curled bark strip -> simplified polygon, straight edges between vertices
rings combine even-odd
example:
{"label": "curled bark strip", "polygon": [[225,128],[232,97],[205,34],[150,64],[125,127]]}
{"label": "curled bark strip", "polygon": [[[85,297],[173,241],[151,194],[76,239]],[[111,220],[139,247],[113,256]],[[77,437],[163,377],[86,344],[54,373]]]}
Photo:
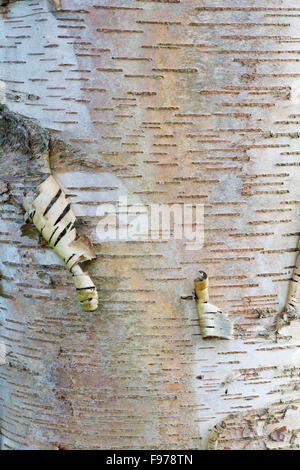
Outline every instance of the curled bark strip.
{"label": "curled bark strip", "polygon": [[7,183],[3,181],[0,178],[0,203],[3,203],[9,199],[9,189]]}
{"label": "curled bark strip", "polygon": [[299,422],[300,415],[299,400],[289,400],[288,405],[284,404],[280,401],[274,403],[265,408],[253,409],[229,414],[223,418],[221,422],[215,425],[210,431],[206,447],[207,450],[292,450],[290,449],[299,450],[300,437]]}
{"label": "curled bark strip", "polygon": [[[300,251],[297,256],[294,270],[292,276],[292,278],[289,284],[288,293],[286,302],[285,311],[288,313],[292,313],[296,311],[297,305],[300,301]],[[298,249],[300,249],[300,240],[298,244]]]}
{"label": "curled bark strip", "polygon": [[84,236],[77,238],[76,230],[74,226],[76,218],[71,206],[70,200],[67,198],[54,178],[51,174],[37,189],[37,197],[31,193],[27,195],[23,202],[23,206],[26,211],[25,220],[31,220],[43,237],[52,247],[57,254],[62,258],[73,275],[73,279],[83,311],[95,311],[98,305],[98,294],[95,286],[88,274],[83,272],[78,263],[95,258],[91,243],[88,238]]}
{"label": "curled bark strip", "polygon": [[206,273],[200,270],[198,277],[194,280],[196,297],[196,303],[200,324],[201,333],[204,338],[215,337],[217,338],[230,339],[232,332],[232,325],[225,314],[223,314],[219,308],[209,303],[208,284],[208,277]]}
{"label": "curled bark strip", "polygon": [[58,10],[61,10],[61,0],[50,0],[50,3],[52,3],[54,7]]}

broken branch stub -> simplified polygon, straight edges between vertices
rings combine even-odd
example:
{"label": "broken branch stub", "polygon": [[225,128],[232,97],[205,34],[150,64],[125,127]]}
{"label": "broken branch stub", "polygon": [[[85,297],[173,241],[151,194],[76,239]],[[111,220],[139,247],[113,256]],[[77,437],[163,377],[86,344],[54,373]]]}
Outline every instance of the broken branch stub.
{"label": "broken branch stub", "polygon": [[232,324],[224,313],[216,306],[209,303],[208,284],[208,277],[206,273],[200,270],[198,278],[194,280],[196,299],[196,305],[199,317],[201,334],[203,338],[208,338],[210,337],[215,338],[230,339],[232,332]]}
{"label": "broken branch stub", "polygon": [[74,226],[76,218],[71,206],[70,200],[66,196],[54,178],[51,174],[37,189],[37,198],[33,193],[29,193],[23,201],[23,206],[26,211],[25,220],[31,220],[43,237],[52,247],[57,254],[62,258],[73,275],[73,279],[83,311],[95,311],[98,305],[98,294],[95,286],[88,274],[83,271],[78,263],[95,258],[91,243],[88,238],[84,236],[77,238],[76,230]]}

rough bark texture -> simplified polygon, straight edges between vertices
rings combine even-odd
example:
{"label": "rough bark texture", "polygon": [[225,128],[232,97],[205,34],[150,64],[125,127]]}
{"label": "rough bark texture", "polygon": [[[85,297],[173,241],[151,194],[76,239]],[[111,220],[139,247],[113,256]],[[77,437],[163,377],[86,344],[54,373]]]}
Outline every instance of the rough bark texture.
{"label": "rough bark texture", "polygon": [[[9,2],[0,8],[0,77],[9,110],[3,108],[0,129],[0,273],[0,426],[2,449],[114,449],[160,449],[237,448],[270,447],[270,442],[285,448],[299,445],[294,413],[298,410],[300,362],[300,321],[281,315],[296,257],[299,222],[297,206],[299,199],[300,4],[295,0],[249,0],[247,4],[234,0],[147,0],[62,0],[61,5],[42,0]],[[71,199],[80,223],[79,231],[93,239],[98,257],[88,266],[99,293],[99,309],[93,314],[82,314],[69,274],[58,257],[40,239],[34,227],[24,224],[20,201],[22,194],[39,183],[38,157],[48,151],[53,172]],[[130,202],[153,203],[205,203],[205,246],[199,251],[187,251],[182,241],[99,243],[96,236],[96,207],[103,201],[116,202],[120,194],[127,194]],[[201,269],[210,275],[210,301],[228,314],[235,324],[233,340],[202,340],[193,295],[193,281]],[[252,432],[245,426],[250,420]]]}

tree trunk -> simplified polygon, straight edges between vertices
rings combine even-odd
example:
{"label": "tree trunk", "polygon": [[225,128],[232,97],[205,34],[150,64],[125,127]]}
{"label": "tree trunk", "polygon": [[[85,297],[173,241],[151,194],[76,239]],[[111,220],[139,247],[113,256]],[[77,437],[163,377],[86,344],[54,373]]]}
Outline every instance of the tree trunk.
{"label": "tree trunk", "polygon": [[[300,8],[297,0],[249,0],[246,7],[236,0],[135,0],[71,0],[53,1],[5,1],[1,7],[0,72],[2,101],[0,131],[0,432],[2,449],[210,449],[299,448],[299,424],[300,324],[296,314],[282,314],[296,258],[299,233],[299,190]],[[99,294],[99,308],[94,312],[82,312],[68,268],[33,226],[24,222],[22,204],[24,195],[46,179],[39,163],[47,155],[53,175],[71,201],[78,220],[77,233],[90,237],[97,257],[86,265]],[[96,230],[100,220],[97,208],[106,202],[117,208],[120,194],[127,197],[129,204],[204,205],[204,247],[192,250],[180,239],[100,241]],[[201,336],[194,294],[194,282],[199,270],[209,273],[211,302],[228,315],[234,326],[232,339],[205,339]]]}

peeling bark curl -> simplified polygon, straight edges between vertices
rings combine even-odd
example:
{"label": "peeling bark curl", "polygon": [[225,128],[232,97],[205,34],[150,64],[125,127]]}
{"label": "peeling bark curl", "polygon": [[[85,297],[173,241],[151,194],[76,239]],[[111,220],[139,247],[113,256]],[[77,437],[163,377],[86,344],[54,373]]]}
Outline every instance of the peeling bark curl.
{"label": "peeling bark curl", "polygon": [[279,403],[275,403],[266,408],[257,409],[239,413],[230,414],[212,428],[208,437],[206,449],[209,450],[288,450],[293,449],[298,450],[300,446],[299,417],[299,401],[292,401],[286,405]]}
{"label": "peeling bark curl", "polygon": [[194,280],[196,297],[196,303],[200,324],[201,333],[204,338],[216,337],[217,338],[230,339],[232,332],[232,326],[225,314],[223,314],[219,308],[209,303],[208,284],[208,277],[206,273],[200,270],[198,278]]}

